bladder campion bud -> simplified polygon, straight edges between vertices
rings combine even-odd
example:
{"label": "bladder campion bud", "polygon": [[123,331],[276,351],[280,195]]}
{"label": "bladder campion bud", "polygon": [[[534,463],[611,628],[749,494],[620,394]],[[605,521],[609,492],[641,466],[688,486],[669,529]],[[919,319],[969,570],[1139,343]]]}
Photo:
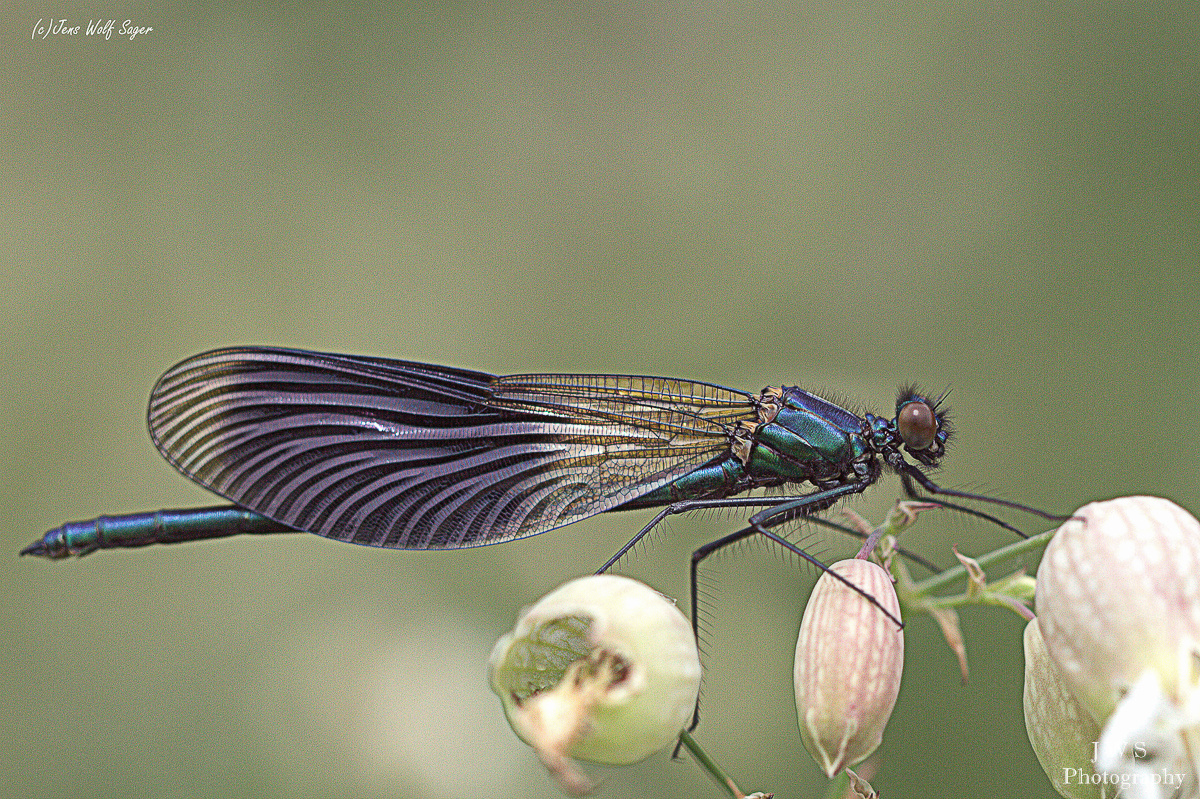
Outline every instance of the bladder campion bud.
{"label": "bladder campion bud", "polygon": [[[869,756],[878,746],[898,695],[903,663],[903,631],[875,605],[831,575],[823,573],[812,593],[801,622],[795,657],[794,682],[800,731],[804,746],[829,777]],[[829,568],[866,592],[899,619],[900,605],[889,573],[867,559],[842,560]]]}
{"label": "bladder campion bud", "polygon": [[1197,654],[1200,650],[1200,523],[1177,504],[1158,497],[1137,496],[1087,504],[1062,525],[1047,548],[1038,571],[1036,595],[1037,618],[1047,647],[1072,691],[1100,722],[1109,717],[1119,700],[1149,666],[1157,670],[1167,695],[1177,694],[1194,675]]}
{"label": "bladder campion bud", "polygon": [[1105,781],[1127,787],[1130,797],[1200,796],[1200,577],[1200,523],[1177,504],[1157,497],[1135,496],[1087,504],[1060,527],[1046,551],[1038,571],[1036,594],[1037,622],[1047,650],[1066,687],[1103,730],[1095,746],[1095,768]]}
{"label": "bladder campion bud", "polygon": [[701,673],[698,652],[691,626],[672,601],[638,581],[613,575],[591,575],[564,584],[523,611],[514,629],[497,641],[489,661],[489,680],[515,733],[533,748],[564,789],[575,795],[589,792],[594,785],[570,758],[617,765],[636,763],[675,740],[695,708]]}
{"label": "bladder campion bud", "polygon": [[1087,710],[1071,694],[1047,650],[1036,619],[1031,619],[1027,625],[1024,634],[1025,671],[1023,704],[1027,733],[1038,760],[1057,792],[1068,799],[1102,799],[1105,788],[1096,778],[1091,761],[1095,744],[1100,735],[1100,728]]}

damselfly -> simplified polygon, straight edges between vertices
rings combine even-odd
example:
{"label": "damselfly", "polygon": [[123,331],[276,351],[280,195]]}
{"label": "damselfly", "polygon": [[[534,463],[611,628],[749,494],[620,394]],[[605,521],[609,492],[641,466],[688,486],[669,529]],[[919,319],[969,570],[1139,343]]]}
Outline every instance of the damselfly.
{"label": "damselfly", "polygon": [[[699,382],[657,377],[610,375],[492,375],[461,369],[388,359],[259,347],[221,349],[187,359],[166,372],[151,392],[148,415],[149,432],[162,455],[186,476],[235,505],[105,517],[58,527],[21,552],[56,559],[103,549],[224,537],[240,533],[267,534],[302,531],[363,545],[409,550],[458,549],[533,536],[604,512],[658,507],[660,511],[600,569],[605,571],[667,515],[705,508],[758,507],[747,528],[721,540],[727,543],[759,532],[806,558],[810,557],[769,528],[828,508],[840,499],[863,491],[888,470],[898,474],[909,496],[937,495],[938,502],[1016,530],[992,515],[947,501],[944,497],[977,500],[1048,516],[1021,504],[940,488],[925,473],[940,463],[950,434],[944,407],[913,388],[901,389],[893,418],[854,413],[799,387],[769,387],[755,394]],[[805,486],[803,494],[739,496],[753,490]]]}

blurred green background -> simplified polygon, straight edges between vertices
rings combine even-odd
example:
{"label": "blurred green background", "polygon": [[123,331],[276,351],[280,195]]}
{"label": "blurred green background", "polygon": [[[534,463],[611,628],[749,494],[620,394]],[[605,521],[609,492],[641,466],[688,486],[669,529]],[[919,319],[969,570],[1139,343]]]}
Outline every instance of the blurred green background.
{"label": "blurred green background", "polygon": [[[375,7],[336,4],[132,6],[106,15],[155,28],[137,40],[30,36],[44,9],[25,3],[4,12],[3,284],[0,422],[4,668],[0,792],[12,797],[553,797],[561,795],[505,724],[484,679],[486,655],[520,608],[566,578],[597,568],[648,514],[602,517],[515,544],[456,553],[383,552],[302,536],[114,552],[59,564],[16,558],[19,548],[66,519],[213,502],[158,457],[144,432],[144,402],[157,375],[185,356],[220,345],[256,343],[394,356],[498,372],[627,372],[689,377],[750,390],[782,382],[829,390],[883,414],[903,381],[952,391],[958,431],[940,481],[1060,511],[1115,494],[1157,493],[1200,511],[1197,480],[1200,30],[1191,4],[1078,8],[953,2],[912,5],[530,4]],[[962,619],[973,670],[967,686],[929,619],[909,623],[907,674],[873,785],[889,797],[1050,796],[1023,732],[1021,622],[1011,612],[973,610]],[[825,785],[797,734],[790,671],[799,615],[814,576],[753,545],[707,571],[714,606],[700,739],[745,787],[813,797]],[[739,525],[737,514],[674,520],[625,570],[682,599],[691,548]],[[604,771],[606,798],[719,796],[698,768],[660,755],[634,768]],[[1008,542],[1003,532],[966,518],[932,515],[908,535],[908,545],[942,562]],[[876,520],[901,491],[892,478],[850,506]],[[816,551],[837,558],[853,547],[825,537]],[[53,10],[84,26],[90,6]]]}

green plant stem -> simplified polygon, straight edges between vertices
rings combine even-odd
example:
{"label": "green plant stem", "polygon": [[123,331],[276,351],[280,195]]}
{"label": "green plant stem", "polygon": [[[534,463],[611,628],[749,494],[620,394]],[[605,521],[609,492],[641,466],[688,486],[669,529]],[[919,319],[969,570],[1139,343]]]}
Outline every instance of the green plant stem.
{"label": "green plant stem", "polygon": [[[1047,545],[1057,530],[1052,530],[1011,544],[976,558],[980,567],[986,569],[992,565],[1025,553],[1039,550]],[[956,581],[966,579],[966,568],[960,564],[912,585],[911,589],[914,594],[927,596],[945,588]]]}
{"label": "green plant stem", "polygon": [[686,730],[680,733],[679,740],[695,759],[729,795],[733,799],[741,799],[744,795],[732,780],[708,754],[702,748]]}

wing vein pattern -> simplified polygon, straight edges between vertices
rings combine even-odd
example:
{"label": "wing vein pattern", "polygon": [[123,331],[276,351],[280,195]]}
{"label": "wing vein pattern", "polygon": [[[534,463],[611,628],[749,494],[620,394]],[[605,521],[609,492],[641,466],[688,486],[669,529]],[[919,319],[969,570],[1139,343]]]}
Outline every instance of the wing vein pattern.
{"label": "wing vein pattern", "polygon": [[291,526],[344,541],[389,548],[448,549],[496,543],[539,533],[609,510],[664,485],[728,451],[730,433],[738,420],[755,418],[750,395],[704,383],[653,377],[606,375],[520,375],[501,377],[466,370],[387,359],[258,347],[221,349],[190,358],[169,370],[153,389],[147,418],[151,435],[162,454],[185,475],[237,504]]}

